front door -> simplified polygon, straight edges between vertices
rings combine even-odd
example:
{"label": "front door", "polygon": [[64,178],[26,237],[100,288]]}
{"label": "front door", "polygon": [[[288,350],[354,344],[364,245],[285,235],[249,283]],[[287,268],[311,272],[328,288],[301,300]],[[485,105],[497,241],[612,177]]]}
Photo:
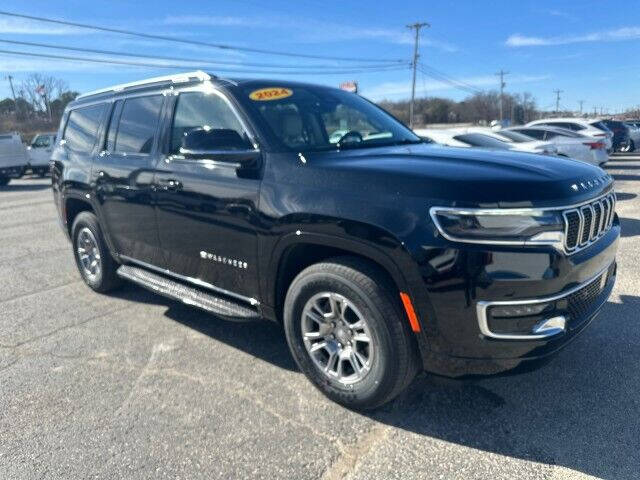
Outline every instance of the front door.
{"label": "front door", "polygon": [[159,248],[154,202],[153,178],[155,166],[157,162],[157,137],[164,100],[160,93],[117,100],[113,105],[104,147],[94,161],[92,175],[95,188],[95,196],[99,203],[101,216],[116,250],[121,255],[159,267],[164,268],[164,258]]}
{"label": "front door", "polygon": [[185,134],[197,128],[234,130],[247,140],[247,148],[251,148],[247,131],[229,101],[213,87],[182,91],[176,98],[166,148],[167,157],[159,163],[156,176],[158,228],[161,246],[164,251],[169,270],[202,285],[248,300],[258,297],[257,270],[257,206],[260,182],[258,174],[245,174],[232,165],[206,160],[187,159],[180,155],[180,147]]}

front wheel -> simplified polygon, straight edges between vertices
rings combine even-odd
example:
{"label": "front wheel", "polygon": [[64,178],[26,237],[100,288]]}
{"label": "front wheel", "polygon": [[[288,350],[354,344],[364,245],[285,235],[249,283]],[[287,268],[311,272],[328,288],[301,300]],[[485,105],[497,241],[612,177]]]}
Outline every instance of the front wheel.
{"label": "front wheel", "polygon": [[295,278],[288,291],[284,307],[284,324],[287,340],[294,359],[301,370],[322,393],[348,408],[371,409],[390,401],[412,381],[418,369],[417,348],[399,304],[398,294],[383,274],[373,265],[355,257],[341,257],[307,267]]}

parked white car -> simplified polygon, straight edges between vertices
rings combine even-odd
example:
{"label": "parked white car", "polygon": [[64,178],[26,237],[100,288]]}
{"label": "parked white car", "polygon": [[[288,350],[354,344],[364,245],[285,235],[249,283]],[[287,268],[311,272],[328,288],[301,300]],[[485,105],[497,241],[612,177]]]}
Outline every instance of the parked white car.
{"label": "parked white car", "polygon": [[511,127],[498,132],[507,136],[520,135],[539,140],[553,143],[558,148],[558,155],[565,156],[599,166],[605,164],[609,159],[605,144],[603,140],[585,136],[579,133],[561,128],[541,126],[522,126],[518,127]]}
{"label": "parked white car", "polygon": [[0,134],[0,186],[6,185],[13,179],[22,177],[28,165],[28,160],[27,151],[22,141],[20,133],[15,133]]}
{"label": "parked white car", "polygon": [[542,142],[532,139],[526,142],[517,143],[488,128],[478,127],[471,127],[467,128],[445,129],[417,129],[413,131],[418,135],[427,138],[437,143],[448,146],[489,148],[518,151],[532,153],[552,155],[556,154],[557,150],[555,146],[548,142]]}
{"label": "parked white car", "polygon": [[49,169],[49,163],[52,151],[55,144],[56,133],[40,133],[35,136],[31,144],[27,149],[29,157],[29,164],[33,173],[40,176],[45,176]]}
{"label": "parked white car", "polygon": [[605,145],[608,152],[612,152],[613,148],[613,134],[600,119],[594,119],[574,118],[570,117],[568,118],[548,118],[530,122],[525,126],[546,126],[562,128],[577,132],[587,136],[605,140]]}

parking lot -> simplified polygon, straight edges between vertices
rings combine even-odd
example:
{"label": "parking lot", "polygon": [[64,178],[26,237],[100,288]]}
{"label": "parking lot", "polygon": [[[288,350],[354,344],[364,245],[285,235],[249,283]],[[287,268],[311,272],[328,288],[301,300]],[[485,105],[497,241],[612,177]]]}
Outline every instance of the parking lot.
{"label": "parking lot", "polygon": [[618,281],[609,303],[589,329],[544,368],[531,373],[462,383],[422,376],[397,401],[370,415],[351,412],[323,398],[294,366],[280,328],[266,323],[232,324],[130,285],[111,296],[94,294],[80,281],[69,245],[57,223],[48,180],[24,178],[0,189],[0,478],[285,478],[289,479],[562,478],[638,478],[640,467],[640,328],[638,324],[640,309],[640,156],[616,156],[606,168],[615,178],[623,233],[620,243]]}

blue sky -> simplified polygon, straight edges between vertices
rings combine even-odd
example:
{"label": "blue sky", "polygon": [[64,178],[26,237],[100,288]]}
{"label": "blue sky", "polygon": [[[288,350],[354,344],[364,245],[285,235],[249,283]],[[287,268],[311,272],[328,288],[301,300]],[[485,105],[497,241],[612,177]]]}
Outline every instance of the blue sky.
{"label": "blue sky", "polygon": [[[498,88],[497,70],[507,70],[507,92],[532,92],[541,108],[551,108],[555,102],[554,89],[562,90],[561,107],[577,110],[579,100],[585,100],[584,110],[603,107],[611,112],[640,104],[640,2],[628,0],[614,4],[600,0],[513,1],[439,0],[372,1],[292,0],[142,1],[44,1],[4,0],[1,10],[238,46],[327,56],[405,59],[408,63],[412,54],[412,35],[404,25],[417,21],[428,21],[432,26],[421,35],[421,62],[480,89]],[[289,58],[156,41],[0,16],[0,39],[16,40],[180,57],[196,60],[273,63],[299,67],[315,63],[324,65],[319,71],[351,67],[351,63]],[[81,92],[114,84],[173,72],[169,69],[102,65],[13,56],[0,53],[0,72],[13,74],[15,83],[34,71],[66,79],[71,88]],[[410,93],[410,73],[408,69],[392,71],[320,75],[254,74],[237,76],[284,78],[334,85],[346,80],[358,80],[363,95],[374,100],[407,98]],[[417,96],[438,96],[461,99],[469,94],[418,73]],[[0,50],[26,51],[79,56],[83,54],[0,43]],[[0,77],[0,97],[10,95],[8,83]]]}

